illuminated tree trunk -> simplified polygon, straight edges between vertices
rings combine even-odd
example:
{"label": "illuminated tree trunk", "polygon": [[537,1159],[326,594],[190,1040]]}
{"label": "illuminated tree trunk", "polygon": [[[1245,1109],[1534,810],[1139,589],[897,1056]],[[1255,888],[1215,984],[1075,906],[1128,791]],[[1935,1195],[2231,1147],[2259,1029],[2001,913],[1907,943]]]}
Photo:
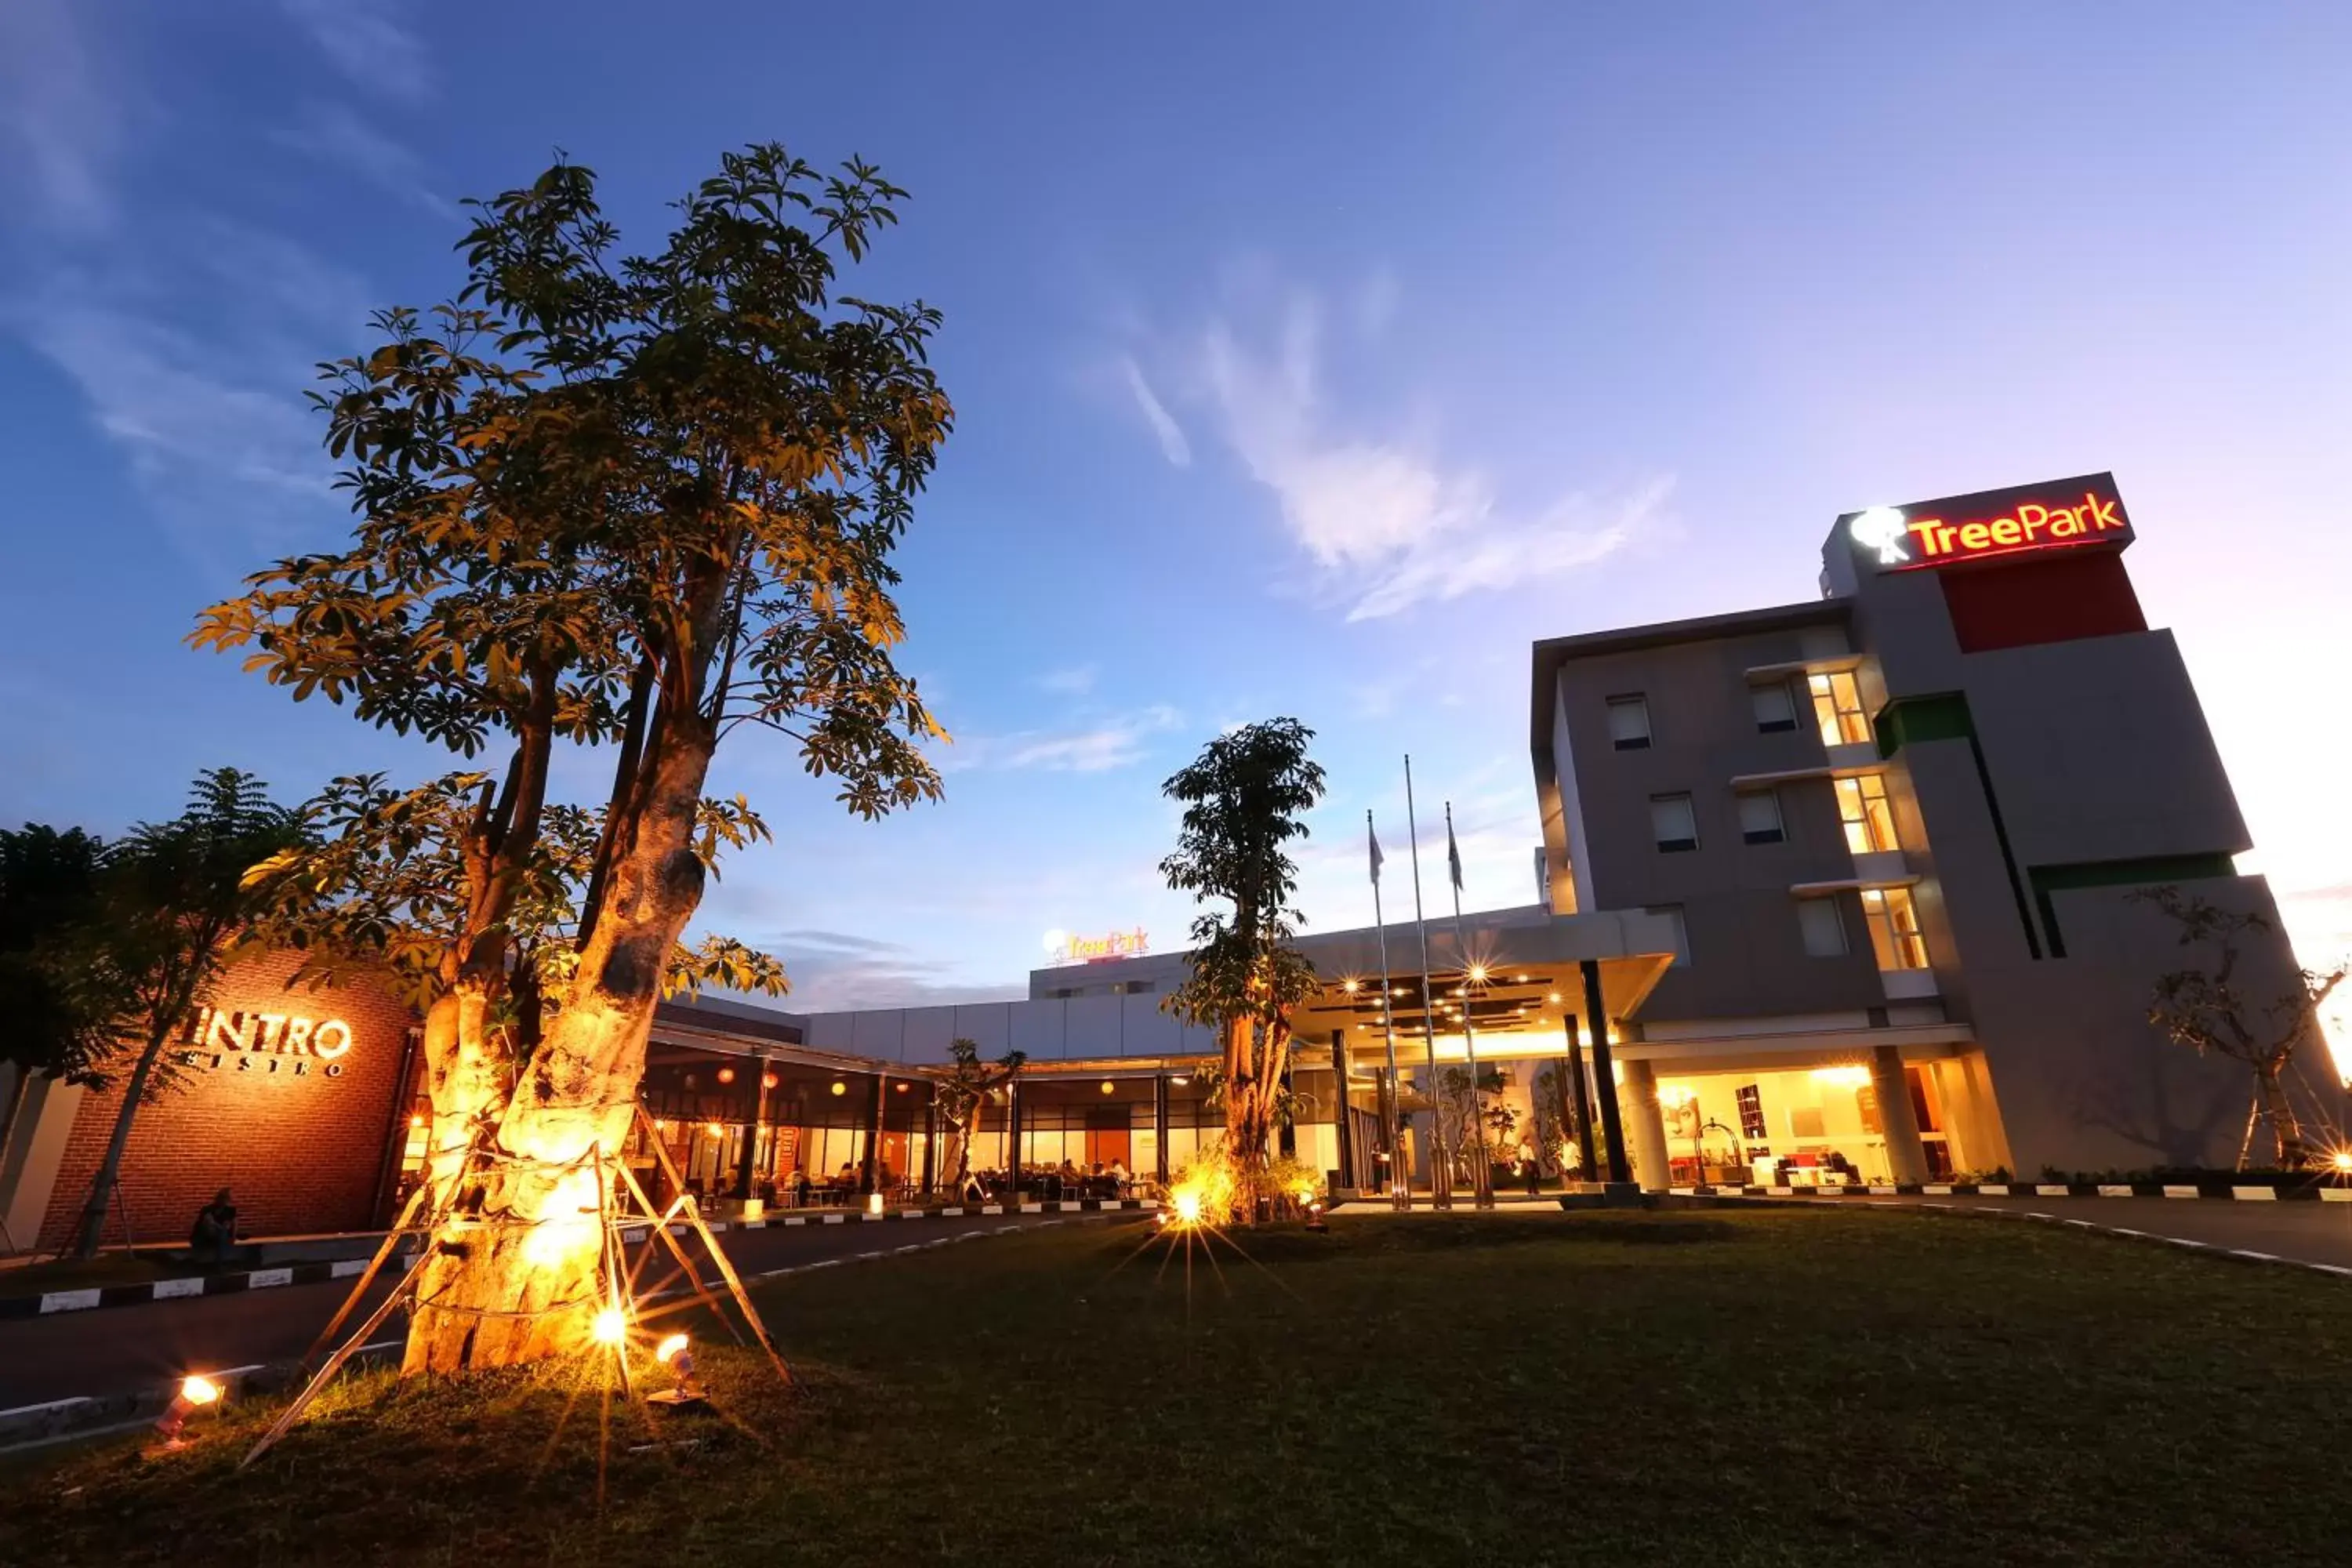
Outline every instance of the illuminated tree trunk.
{"label": "illuminated tree trunk", "polygon": [[2275,1167],[2284,1170],[2299,1169],[2305,1157],[2298,1119],[2282,1078],[2284,1060],[2275,1058],[2257,1068],[2257,1090],[2264,1119],[2273,1137]]}
{"label": "illuminated tree trunk", "polygon": [[599,1272],[603,1237],[598,1213],[611,1200],[599,1163],[619,1156],[630,1133],[652,1019],[667,961],[701,897],[706,874],[692,843],[697,811],[712,747],[706,725],[691,721],[656,741],[659,752],[634,834],[625,834],[610,889],[583,947],[572,992],[497,1111],[497,1130],[423,1260],[403,1373],[445,1373],[514,1364],[584,1348],[595,1314],[609,1303]]}

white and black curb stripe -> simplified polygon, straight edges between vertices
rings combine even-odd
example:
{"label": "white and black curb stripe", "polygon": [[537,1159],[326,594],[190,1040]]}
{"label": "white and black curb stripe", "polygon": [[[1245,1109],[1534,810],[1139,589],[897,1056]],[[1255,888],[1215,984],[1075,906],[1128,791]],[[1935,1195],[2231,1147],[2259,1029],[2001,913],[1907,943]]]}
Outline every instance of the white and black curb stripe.
{"label": "white and black curb stripe", "polygon": [[1839,1184],[1769,1185],[1679,1185],[1666,1189],[1679,1196],[1833,1197],[1851,1195],[1883,1196],[2028,1196],[2116,1198],[2145,1197],[2269,1202],[2283,1201],[2352,1202],[2352,1186],[2289,1180],[2267,1183],[2137,1184]]}
{"label": "white and black curb stripe", "polygon": [[[144,1305],[158,1301],[215,1296],[355,1277],[367,1268],[366,1258],[357,1258],[178,1278],[126,1285],[93,1287],[0,1298],[0,1321],[110,1307]],[[974,1211],[957,1206],[894,1209],[878,1214],[862,1211],[826,1211],[706,1223],[713,1233],[825,1225],[965,1217]],[[1157,1199],[1098,1200],[1088,1199],[1020,1205],[1021,1213],[1145,1211],[1160,1207]],[[643,1226],[623,1232],[626,1245],[642,1245],[651,1229]],[[693,1227],[680,1221],[667,1227],[673,1236],[688,1236]],[[978,1214],[1005,1214],[1004,1205],[982,1205]],[[400,1268],[412,1266],[415,1253],[403,1253]]]}

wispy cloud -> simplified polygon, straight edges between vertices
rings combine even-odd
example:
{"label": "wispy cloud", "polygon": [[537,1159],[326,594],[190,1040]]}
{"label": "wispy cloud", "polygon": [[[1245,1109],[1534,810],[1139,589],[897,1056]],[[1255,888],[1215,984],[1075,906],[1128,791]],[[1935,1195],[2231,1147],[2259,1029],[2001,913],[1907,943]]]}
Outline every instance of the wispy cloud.
{"label": "wispy cloud", "polygon": [[1188,467],[1192,460],[1191,447],[1184,432],[1152,389],[1134,358],[1123,357],[1120,363],[1124,378],[1138,405],[1151,428],[1167,461],[1177,468]]}
{"label": "wispy cloud", "polygon": [[760,945],[784,960],[793,991],[779,1005],[797,1013],[1009,1000],[1026,996],[1026,986],[1019,984],[976,984],[956,981],[951,963],[923,955],[902,943],[851,933],[815,930],[793,930],[763,940]]}
{"label": "wispy cloud", "polygon": [[353,173],[382,189],[436,216],[452,216],[458,208],[429,187],[419,159],[408,147],[380,131],[344,105],[315,101],[306,105],[296,121],[271,132],[273,142],[313,161]]}
{"label": "wispy cloud", "polygon": [[1039,679],[1037,684],[1045,690],[1072,695],[1083,695],[1092,690],[1097,679],[1097,666],[1088,664],[1050,671]]}
{"label": "wispy cloud", "polygon": [[1032,731],[963,739],[937,759],[943,771],[1032,769],[1053,772],[1097,773],[1130,765],[1145,757],[1150,738],[1181,725],[1181,714],[1166,705],[1158,705],[1088,727],[1061,731]]}
{"label": "wispy cloud", "polygon": [[415,102],[429,95],[432,78],[423,41],[404,24],[408,6],[400,0],[280,0],[282,11],[301,27],[338,69],[360,87],[394,100]]}
{"label": "wispy cloud", "polygon": [[1342,431],[1322,395],[1319,357],[1320,310],[1311,297],[1294,298],[1270,343],[1255,345],[1222,320],[1209,327],[1200,351],[1206,386],[1218,411],[1225,440],[1257,479],[1276,493],[1286,525],[1328,582],[1349,601],[1349,621],[1393,616],[1418,604],[1552,577],[1597,562],[1621,548],[1660,516],[1670,484],[1661,479],[1610,500],[1572,492],[1529,514],[1506,510],[1487,479],[1473,468],[1448,463],[1419,443],[1358,436]]}
{"label": "wispy cloud", "polygon": [[0,139],[14,150],[5,163],[30,199],[26,210],[51,226],[70,230],[102,228],[115,210],[107,178],[109,163],[121,138],[120,119],[99,84],[94,59],[64,0],[12,0],[0,6]]}

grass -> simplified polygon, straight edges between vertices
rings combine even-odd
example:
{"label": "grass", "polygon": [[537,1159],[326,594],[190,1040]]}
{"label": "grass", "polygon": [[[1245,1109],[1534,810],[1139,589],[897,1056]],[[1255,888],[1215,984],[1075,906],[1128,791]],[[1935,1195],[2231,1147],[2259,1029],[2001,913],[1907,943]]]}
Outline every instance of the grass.
{"label": "grass", "polygon": [[[0,1563],[2341,1563],[2352,1510],[2336,1428],[2352,1404],[2352,1297],[2341,1282],[2023,1225],[1879,1214],[1769,1213],[1337,1220],[1328,1237],[1279,1230],[1244,1239],[1253,1258],[1159,1269],[1130,1226],[1047,1231],[798,1278],[763,1299],[803,1379],[790,1394],[731,1348],[704,1355],[720,1415],[648,1424],[642,1407],[604,1405],[575,1369],[423,1388],[355,1379],[250,1472],[230,1468],[268,1407],[207,1417],[194,1449],[156,1461],[126,1446],[0,1471]],[[695,1447],[630,1446],[694,1433]]]}

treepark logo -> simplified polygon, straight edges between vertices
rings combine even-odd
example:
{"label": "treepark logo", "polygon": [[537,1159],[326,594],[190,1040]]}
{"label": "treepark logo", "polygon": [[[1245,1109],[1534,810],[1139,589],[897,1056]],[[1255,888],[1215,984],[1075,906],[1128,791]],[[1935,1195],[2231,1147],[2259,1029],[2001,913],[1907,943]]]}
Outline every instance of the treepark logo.
{"label": "treepark logo", "polygon": [[2098,476],[2046,487],[2032,487],[1920,503],[1905,508],[1874,507],[1851,516],[1845,526],[1856,548],[1870,552],[1882,571],[1912,570],[2129,538],[2131,527],[2111,479]]}

